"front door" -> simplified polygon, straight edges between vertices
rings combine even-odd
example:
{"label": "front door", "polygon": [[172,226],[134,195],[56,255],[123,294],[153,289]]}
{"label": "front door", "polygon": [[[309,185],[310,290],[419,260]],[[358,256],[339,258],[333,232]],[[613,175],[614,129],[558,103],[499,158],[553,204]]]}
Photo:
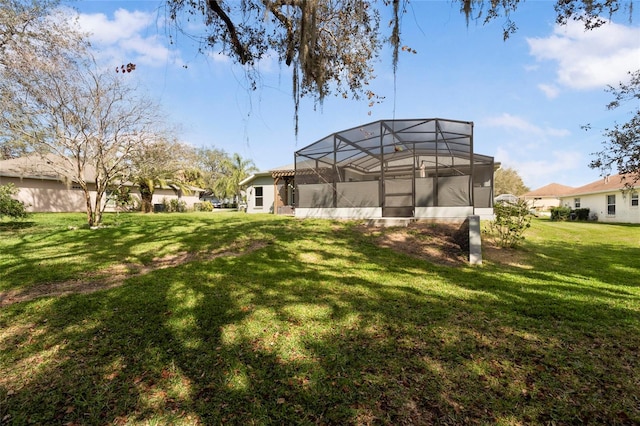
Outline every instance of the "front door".
{"label": "front door", "polygon": [[407,178],[400,178],[398,179],[385,179],[383,188],[384,194],[384,202],[382,210],[382,217],[413,217],[414,213],[413,198],[413,179]]}

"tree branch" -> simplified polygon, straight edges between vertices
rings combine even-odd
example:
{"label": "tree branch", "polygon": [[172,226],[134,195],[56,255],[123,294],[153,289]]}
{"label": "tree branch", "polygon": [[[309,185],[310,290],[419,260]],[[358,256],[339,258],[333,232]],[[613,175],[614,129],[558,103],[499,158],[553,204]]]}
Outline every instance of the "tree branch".
{"label": "tree branch", "polygon": [[237,54],[241,64],[246,64],[252,60],[252,55],[241,42],[239,38],[237,28],[230,18],[220,5],[219,0],[207,0],[207,4],[210,10],[218,16],[224,23],[227,29],[234,52]]}

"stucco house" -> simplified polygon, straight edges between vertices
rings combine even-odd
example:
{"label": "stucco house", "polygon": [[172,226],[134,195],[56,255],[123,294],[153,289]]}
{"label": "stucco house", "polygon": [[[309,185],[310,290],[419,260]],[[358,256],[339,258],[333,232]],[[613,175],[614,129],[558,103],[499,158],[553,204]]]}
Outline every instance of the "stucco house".
{"label": "stucco house", "polygon": [[266,213],[294,215],[295,173],[295,164],[290,164],[269,170],[255,173],[239,183],[244,192],[246,199],[246,213]]}
{"label": "stucco house", "polygon": [[[14,184],[18,191],[16,199],[26,204],[28,212],[86,212],[86,204],[84,193],[79,185],[75,182],[67,182],[62,176],[55,172],[55,162],[58,161],[55,156],[42,157],[37,155],[32,155],[13,159],[0,161],[0,185]],[[183,193],[178,187],[163,187],[154,189],[153,204],[162,204],[163,200],[176,199],[185,203],[188,208],[193,208],[194,204],[199,202],[200,189],[193,187],[189,194]],[[95,180],[95,169],[87,167],[85,181],[90,182]],[[139,205],[139,192],[138,187],[130,183],[124,183],[131,188],[132,197],[136,198]],[[108,198],[103,201],[107,203],[105,211],[115,211],[115,205]],[[96,188],[94,184],[89,183],[90,193],[92,187]]]}
{"label": "stucco house", "polygon": [[561,200],[563,196],[571,193],[576,188],[556,183],[552,183],[542,187],[528,192],[520,196],[520,198],[526,201],[531,209],[541,212],[548,212],[553,207],[557,207],[561,205]]}
{"label": "stucco house", "polygon": [[[605,177],[576,189],[560,197],[561,205],[574,209],[581,208],[589,208],[591,217],[601,222],[632,223],[640,223],[640,208],[639,204],[640,182],[633,183],[634,179],[629,175],[626,180],[624,176],[619,174]],[[632,188],[626,185],[632,183]]]}

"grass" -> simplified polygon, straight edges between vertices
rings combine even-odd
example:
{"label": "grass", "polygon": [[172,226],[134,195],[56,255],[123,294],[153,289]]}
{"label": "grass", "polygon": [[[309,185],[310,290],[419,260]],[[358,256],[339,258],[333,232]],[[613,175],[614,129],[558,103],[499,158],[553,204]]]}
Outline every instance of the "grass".
{"label": "grass", "polygon": [[[133,424],[476,424],[638,424],[640,420],[640,269],[640,226],[587,223],[558,223],[535,219],[520,252],[488,252],[483,267],[449,267],[432,264],[379,246],[349,223],[232,213],[107,216],[104,229],[91,230],[83,226],[83,215],[35,215],[19,225],[0,222],[0,292],[23,291],[70,280],[85,282],[102,279],[123,263],[130,269],[150,267],[145,273],[131,274],[122,286],[92,293],[40,298],[0,307],[0,424]],[[153,269],[157,259],[190,253],[190,261]]]}

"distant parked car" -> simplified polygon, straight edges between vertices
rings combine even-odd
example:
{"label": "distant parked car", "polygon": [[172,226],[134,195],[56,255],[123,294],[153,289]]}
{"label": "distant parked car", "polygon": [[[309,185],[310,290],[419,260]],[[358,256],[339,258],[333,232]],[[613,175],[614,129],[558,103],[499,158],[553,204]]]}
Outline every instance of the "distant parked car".
{"label": "distant parked car", "polygon": [[212,200],[211,202],[214,208],[222,208],[222,202],[219,200]]}

